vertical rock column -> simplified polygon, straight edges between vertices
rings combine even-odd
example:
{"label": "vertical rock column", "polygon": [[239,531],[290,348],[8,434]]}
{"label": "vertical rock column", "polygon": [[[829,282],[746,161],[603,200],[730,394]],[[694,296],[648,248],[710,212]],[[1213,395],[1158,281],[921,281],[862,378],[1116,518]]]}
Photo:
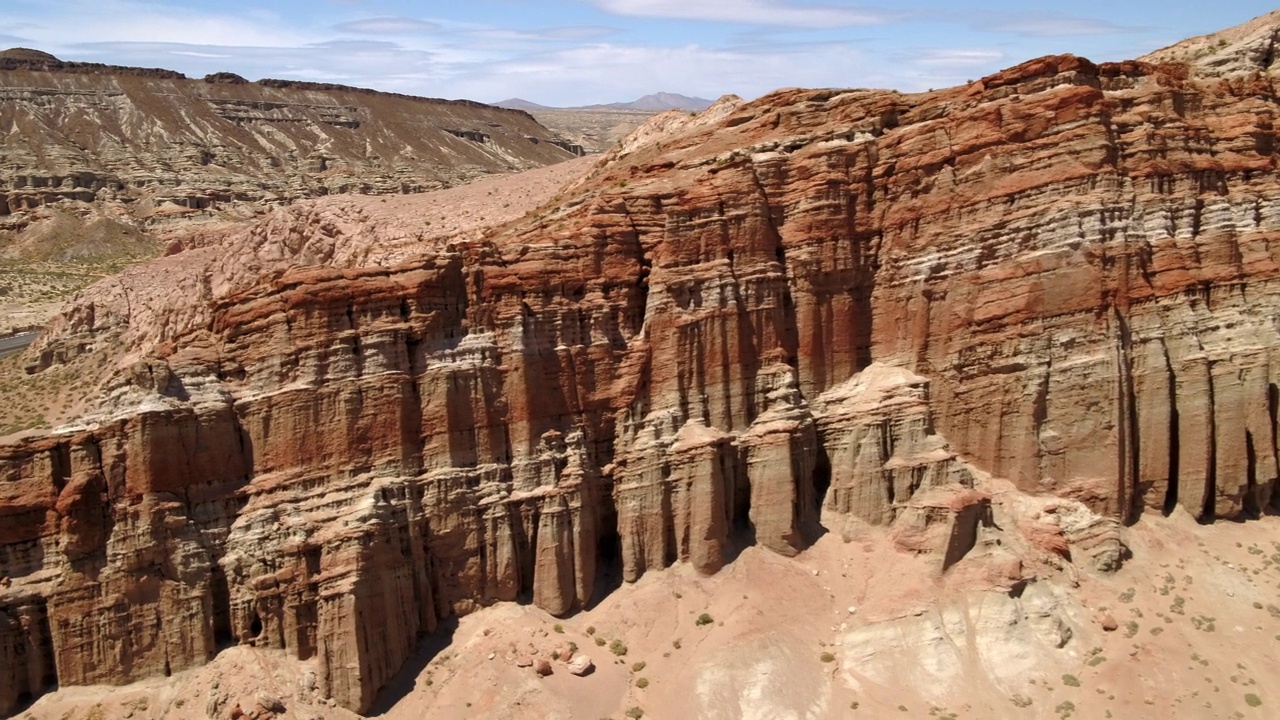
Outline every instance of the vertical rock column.
{"label": "vertical rock column", "polygon": [[[740,440],[746,455],[746,474],[751,497],[749,515],[758,544],[786,556],[793,556],[804,546],[807,536],[817,528],[818,512],[814,478],[818,446],[813,419],[791,381],[768,393],[771,407],[759,416]],[[792,378],[789,367],[774,374],[775,378]]]}
{"label": "vertical rock column", "polygon": [[8,716],[27,700],[38,696],[47,689],[57,684],[51,640],[44,603],[36,600],[31,602],[21,602],[0,608],[0,715]]}
{"label": "vertical rock column", "polygon": [[671,506],[678,555],[681,560],[688,561],[701,573],[713,574],[723,567],[728,550],[729,535],[732,522],[732,507],[737,471],[737,452],[732,443],[732,436],[692,421],[683,426],[669,452],[672,467],[670,482],[673,487]]}
{"label": "vertical rock column", "polygon": [[668,447],[665,442],[647,443],[630,455],[628,467],[620,471],[615,490],[624,579],[632,583],[647,571],[665,568],[677,560],[691,562],[700,572],[713,573],[722,568],[728,549],[729,531],[733,521],[732,510],[738,470],[738,454],[732,436],[694,419],[683,425]]}

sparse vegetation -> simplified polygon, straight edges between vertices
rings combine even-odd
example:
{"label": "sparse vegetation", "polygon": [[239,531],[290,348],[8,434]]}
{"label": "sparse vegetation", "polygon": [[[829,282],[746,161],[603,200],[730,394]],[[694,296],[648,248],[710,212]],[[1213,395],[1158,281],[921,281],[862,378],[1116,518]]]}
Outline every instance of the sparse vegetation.
{"label": "sparse vegetation", "polygon": [[1260,697],[1253,693],[1247,693],[1244,697],[1246,703],[1251,707],[1258,707],[1262,705],[1262,701]]}
{"label": "sparse vegetation", "polygon": [[553,631],[559,634],[564,634],[564,629],[561,624],[558,623],[553,626]]}
{"label": "sparse vegetation", "polygon": [[646,666],[646,662],[642,661],[638,661],[632,665],[632,672],[640,672],[644,670]]}
{"label": "sparse vegetation", "polygon": [[603,646],[607,644],[607,641],[602,637],[597,636],[595,639],[595,644],[598,646]]}
{"label": "sparse vegetation", "polygon": [[1192,617],[1191,620],[1194,627],[1205,632],[1215,632],[1216,628],[1215,623],[1216,618],[1208,616],[1198,615]]}
{"label": "sparse vegetation", "polygon": [[698,617],[694,623],[698,626],[703,626],[711,624],[715,621],[712,616],[707,613],[701,613]]}
{"label": "sparse vegetation", "polygon": [[626,655],[628,650],[627,646],[623,643],[621,639],[614,639],[609,645],[609,650],[616,656],[621,657]]}
{"label": "sparse vegetation", "polygon": [[649,684],[649,680],[645,677],[641,677],[636,680],[636,687],[642,689],[647,688]]}
{"label": "sparse vegetation", "polygon": [[638,720],[644,716],[644,710],[637,706],[633,706],[626,711],[626,716],[632,720]]}
{"label": "sparse vegetation", "polygon": [[1075,676],[1070,674],[1063,674],[1062,677],[1062,681],[1064,685],[1071,687],[1080,687],[1080,683],[1079,679]]}
{"label": "sparse vegetation", "polygon": [[820,656],[820,661],[824,663],[829,663],[834,662],[836,658],[832,653],[823,651]]}

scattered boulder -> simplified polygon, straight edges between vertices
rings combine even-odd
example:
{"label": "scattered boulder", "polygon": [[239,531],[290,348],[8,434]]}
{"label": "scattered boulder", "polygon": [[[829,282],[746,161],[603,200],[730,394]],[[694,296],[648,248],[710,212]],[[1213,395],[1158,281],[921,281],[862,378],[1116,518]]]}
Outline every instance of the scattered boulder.
{"label": "scattered boulder", "polygon": [[534,669],[537,674],[544,677],[552,674],[553,670],[550,661],[543,659],[538,659],[534,664]]}
{"label": "scattered boulder", "polygon": [[567,663],[567,668],[570,673],[576,676],[585,676],[594,671],[594,665],[591,659],[585,655],[578,655]]}
{"label": "scattered boulder", "polygon": [[286,706],[280,698],[266,692],[259,692],[256,697],[256,702],[259,707],[268,712],[276,714],[283,714],[286,710]]}

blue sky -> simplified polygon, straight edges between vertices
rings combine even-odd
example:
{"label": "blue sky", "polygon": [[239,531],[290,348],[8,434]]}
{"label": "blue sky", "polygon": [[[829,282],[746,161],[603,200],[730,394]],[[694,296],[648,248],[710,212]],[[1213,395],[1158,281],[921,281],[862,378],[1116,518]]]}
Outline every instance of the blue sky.
{"label": "blue sky", "polygon": [[327,81],[428,96],[496,101],[515,96],[553,106],[631,100],[649,92],[666,91],[712,98],[730,92],[749,98],[785,86],[882,87],[911,91],[953,85],[1045,53],[1073,52],[1097,61],[1132,58],[1186,37],[1239,24],[1275,8],[1263,1],[1083,0],[1032,3],[1001,0],[925,0],[867,5],[839,1],[753,0],[457,0],[453,2],[410,2],[403,0],[280,0],[270,3],[149,0],[4,0],[0,5],[0,46],[33,46],[66,59],[175,69],[196,77],[224,69],[252,79],[271,77]]}

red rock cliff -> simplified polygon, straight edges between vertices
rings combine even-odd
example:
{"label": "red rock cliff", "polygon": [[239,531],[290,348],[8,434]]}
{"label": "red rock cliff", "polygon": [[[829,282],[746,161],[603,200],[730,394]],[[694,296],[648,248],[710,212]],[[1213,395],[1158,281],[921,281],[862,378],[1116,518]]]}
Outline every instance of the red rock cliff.
{"label": "red rock cliff", "polygon": [[[1180,506],[1201,519],[1246,517],[1273,505],[1277,463],[1280,188],[1276,183],[1275,85],[1265,70],[1205,78],[1186,65],[1104,64],[1063,56],[1037,59],[967,86],[923,95],[862,91],[783,91],[748,104],[725,103],[696,118],[666,116],[621,148],[561,204],[476,242],[458,243],[396,268],[302,268],[229,289],[197,313],[134,308],[111,317],[165,324],[166,330],[135,334],[135,362],[86,425],[0,448],[0,572],[12,581],[0,594],[0,710],[53,684],[124,682],[205,662],[222,642],[253,642],[320,659],[323,690],[351,709],[363,709],[440,618],[481,604],[525,598],[558,615],[589,603],[606,569],[629,580],[682,559],[713,573],[736,538],[792,554],[825,525],[913,523],[946,503],[911,507],[924,490],[973,485],[967,462],[1031,492],[1068,496],[1119,522]],[[80,306],[60,328],[82,352],[125,331]],[[973,545],[959,522],[948,543],[947,565]],[[1097,566],[1114,566],[1119,548],[1092,538]]]}

